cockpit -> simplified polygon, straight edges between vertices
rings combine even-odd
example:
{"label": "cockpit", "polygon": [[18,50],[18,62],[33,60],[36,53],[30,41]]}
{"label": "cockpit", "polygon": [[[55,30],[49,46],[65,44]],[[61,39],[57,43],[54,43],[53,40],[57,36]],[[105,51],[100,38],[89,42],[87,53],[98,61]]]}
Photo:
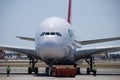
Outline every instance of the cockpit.
{"label": "cockpit", "polygon": [[49,35],[54,36],[52,35],[60,37],[63,35],[59,32],[43,32],[39,35],[42,36],[51,36]]}

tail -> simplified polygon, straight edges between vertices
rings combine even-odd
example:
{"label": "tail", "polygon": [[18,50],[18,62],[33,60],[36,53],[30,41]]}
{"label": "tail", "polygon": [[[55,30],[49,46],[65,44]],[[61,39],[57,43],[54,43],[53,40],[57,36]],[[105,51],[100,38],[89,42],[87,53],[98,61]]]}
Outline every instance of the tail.
{"label": "tail", "polygon": [[68,23],[72,24],[71,23],[71,0],[69,0],[68,9],[68,20],[67,18]]}

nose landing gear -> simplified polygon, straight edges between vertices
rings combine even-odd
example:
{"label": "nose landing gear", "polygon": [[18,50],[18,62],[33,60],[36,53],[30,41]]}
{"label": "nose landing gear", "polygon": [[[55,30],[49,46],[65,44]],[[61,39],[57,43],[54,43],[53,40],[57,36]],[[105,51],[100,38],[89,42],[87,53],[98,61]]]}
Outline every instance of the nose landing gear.
{"label": "nose landing gear", "polygon": [[47,76],[52,76],[52,65],[48,65],[50,66],[46,67],[46,71],[45,72]]}

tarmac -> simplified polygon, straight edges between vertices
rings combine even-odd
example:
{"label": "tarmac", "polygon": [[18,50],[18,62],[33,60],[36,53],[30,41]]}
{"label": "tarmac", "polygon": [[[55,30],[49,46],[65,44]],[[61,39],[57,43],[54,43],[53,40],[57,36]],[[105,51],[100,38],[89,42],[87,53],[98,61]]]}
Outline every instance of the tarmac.
{"label": "tarmac", "polygon": [[33,74],[29,75],[27,73],[27,67],[11,67],[11,73],[9,77],[7,77],[5,70],[6,67],[0,67],[0,80],[120,80],[120,69],[97,69],[97,74],[96,76],[90,75],[86,75],[86,70],[85,68],[81,68],[81,73],[83,74],[79,75],[75,75],[77,76],[75,78],[65,77],[53,77],[45,76],[45,67],[40,67],[39,70],[39,74],[37,75]]}
{"label": "tarmac", "polygon": [[78,75],[74,78],[62,77],[57,77],[59,78],[55,77],[51,77],[41,76],[27,75],[11,75],[8,77],[5,76],[7,75],[0,75],[0,80],[120,80],[120,76],[118,75],[98,75],[95,77],[91,75]]}

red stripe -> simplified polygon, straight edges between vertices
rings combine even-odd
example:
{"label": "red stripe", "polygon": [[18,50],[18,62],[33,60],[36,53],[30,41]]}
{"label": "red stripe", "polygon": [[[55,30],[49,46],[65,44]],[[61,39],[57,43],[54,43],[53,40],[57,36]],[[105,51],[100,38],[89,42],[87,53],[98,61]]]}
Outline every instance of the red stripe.
{"label": "red stripe", "polygon": [[68,23],[71,23],[71,0],[69,0],[68,11],[68,21],[67,19]]}

